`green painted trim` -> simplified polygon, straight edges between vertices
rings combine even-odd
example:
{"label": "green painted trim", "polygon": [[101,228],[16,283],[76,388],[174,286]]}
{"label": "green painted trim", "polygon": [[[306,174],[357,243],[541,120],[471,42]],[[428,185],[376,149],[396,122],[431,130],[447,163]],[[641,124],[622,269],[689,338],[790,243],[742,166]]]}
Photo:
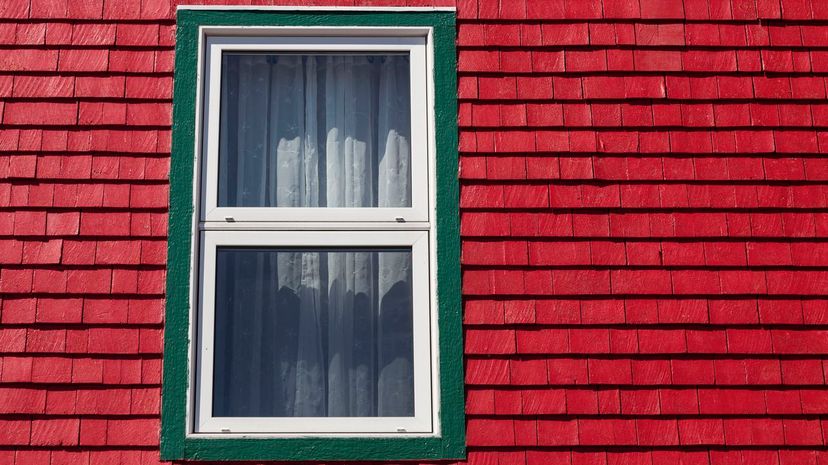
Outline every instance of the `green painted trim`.
{"label": "green painted trim", "polygon": [[[348,11],[190,10],[182,9],[177,12],[176,63],[174,90],[168,258],[161,424],[161,459],[169,460],[424,460],[465,458],[465,431],[460,263],[457,112],[456,32],[454,12],[446,11]],[[186,407],[189,376],[188,360],[190,348],[189,331],[190,268],[194,206],[193,188],[195,129],[196,80],[199,26],[424,26],[433,28],[437,183],[437,282],[440,364],[440,416],[442,432],[440,437],[414,438],[368,437],[344,438],[211,438],[186,436]]]}

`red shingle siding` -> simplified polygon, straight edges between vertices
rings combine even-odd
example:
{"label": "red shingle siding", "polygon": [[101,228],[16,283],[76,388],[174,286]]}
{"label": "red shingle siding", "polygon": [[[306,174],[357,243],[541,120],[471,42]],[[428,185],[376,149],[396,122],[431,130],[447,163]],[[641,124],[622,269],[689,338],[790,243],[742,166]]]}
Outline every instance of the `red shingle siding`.
{"label": "red shingle siding", "polygon": [[171,6],[166,2],[32,1],[11,0],[0,5],[0,88],[2,116],[0,131],[0,295],[0,464],[132,464],[157,462],[163,304],[172,73],[170,61],[174,44]]}
{"label": "red shingle siding", "polygon": [[[465,337],[469,460],[473,465],[818,465],[828,463],[828,391],[825,386],[828,363],[828,113],[825,78],[828,65],[828,2],[807,0],[458,0],[459,98]],[[173,3],[165,0],[9,0],[0,6],[0,464],[90,464],[155,463],[157,454],[174,34]],[[454,1],[325,2],[321,4],[454,5]]]}
{"label": "red shingle siding", "polygon": [[823,2],[791,1],[531,1],[521,2],[458,2],[463,249],[470,463],[547,464],[824,464],[825,390],[828,315],[826,235],[828,231],[824,53],[828,40]]}

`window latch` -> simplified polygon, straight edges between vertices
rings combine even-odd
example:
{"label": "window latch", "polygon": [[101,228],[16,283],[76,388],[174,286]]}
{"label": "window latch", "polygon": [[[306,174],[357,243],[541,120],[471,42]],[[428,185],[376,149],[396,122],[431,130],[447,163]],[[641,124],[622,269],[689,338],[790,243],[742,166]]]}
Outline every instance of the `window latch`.
{"label": "window latch", "polygon": [[235,221],[234,217],[230,216],[225,216],[225,218],[224,218],[226,222],[235,222]]}
{"label": "window latch", "polygon": [[396,222],[401,223],[405,223],[406,220],[402,217],[395,217]]}

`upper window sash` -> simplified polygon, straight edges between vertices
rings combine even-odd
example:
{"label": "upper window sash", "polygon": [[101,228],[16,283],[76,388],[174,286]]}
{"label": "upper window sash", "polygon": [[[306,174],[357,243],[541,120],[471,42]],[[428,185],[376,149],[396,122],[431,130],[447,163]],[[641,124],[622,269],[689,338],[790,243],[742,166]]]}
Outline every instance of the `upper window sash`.
{"label": "upper window sash", "polygon": [[[429,135],[429,65],[427,61],[427,30],[397,30],[398,36],[371,36],[385,31],[357,28],[333,28],[338,35],[300,36],[285,36],[277,34],[296,34],[296,28],[273,28],[268,30],[271,36],[227,35],[207,36],[204,45],[204,86],[201,125],[201,161],[195,164],[202,170],[200,192],[200,222],[251,221],[288,222],[426,222],[430,220],[429,154],[432,146]],[[230,52],[248,51],[253,52],[325,52],[408,53],[410,61],[411,132],[410,137],[411,165],[411,206],[398,208],[369,207],[349,208],[305,207],[218,207],[219,149],[222,55],[225,51]],[[421,35],[411,36],[415,31]],[[326,34],[332,34],[329,27]]]}

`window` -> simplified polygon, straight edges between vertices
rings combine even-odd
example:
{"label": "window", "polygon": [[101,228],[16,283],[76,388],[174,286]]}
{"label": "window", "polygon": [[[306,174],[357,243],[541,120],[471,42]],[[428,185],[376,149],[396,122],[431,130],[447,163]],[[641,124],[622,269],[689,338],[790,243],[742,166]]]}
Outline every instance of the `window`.
{"label": "window", "polygon": [[456,79],[454,65],[454,11],[447,10],[394,9],[369,11],[355,9],[286,11],[275,8],[232,9],[184,7],[178,11],[171,192],[170,236],[162,420],[162,456],[167,459],[278,459],[287,460],[460,458],[464,455],[459,283],[459,240],[457,226]]}
{"label": "window", "polygon": [[433,233],[428,212],[429,195],[425,37],[364,37],[365,29],[330,30],[331,36],[313,36],[299,29],[258,30],[279,36],[207,36],[204,128],[199,233],[202,249],[200,260],[196,397],[195,433],[433,433],[432,371],[429,236]]}

